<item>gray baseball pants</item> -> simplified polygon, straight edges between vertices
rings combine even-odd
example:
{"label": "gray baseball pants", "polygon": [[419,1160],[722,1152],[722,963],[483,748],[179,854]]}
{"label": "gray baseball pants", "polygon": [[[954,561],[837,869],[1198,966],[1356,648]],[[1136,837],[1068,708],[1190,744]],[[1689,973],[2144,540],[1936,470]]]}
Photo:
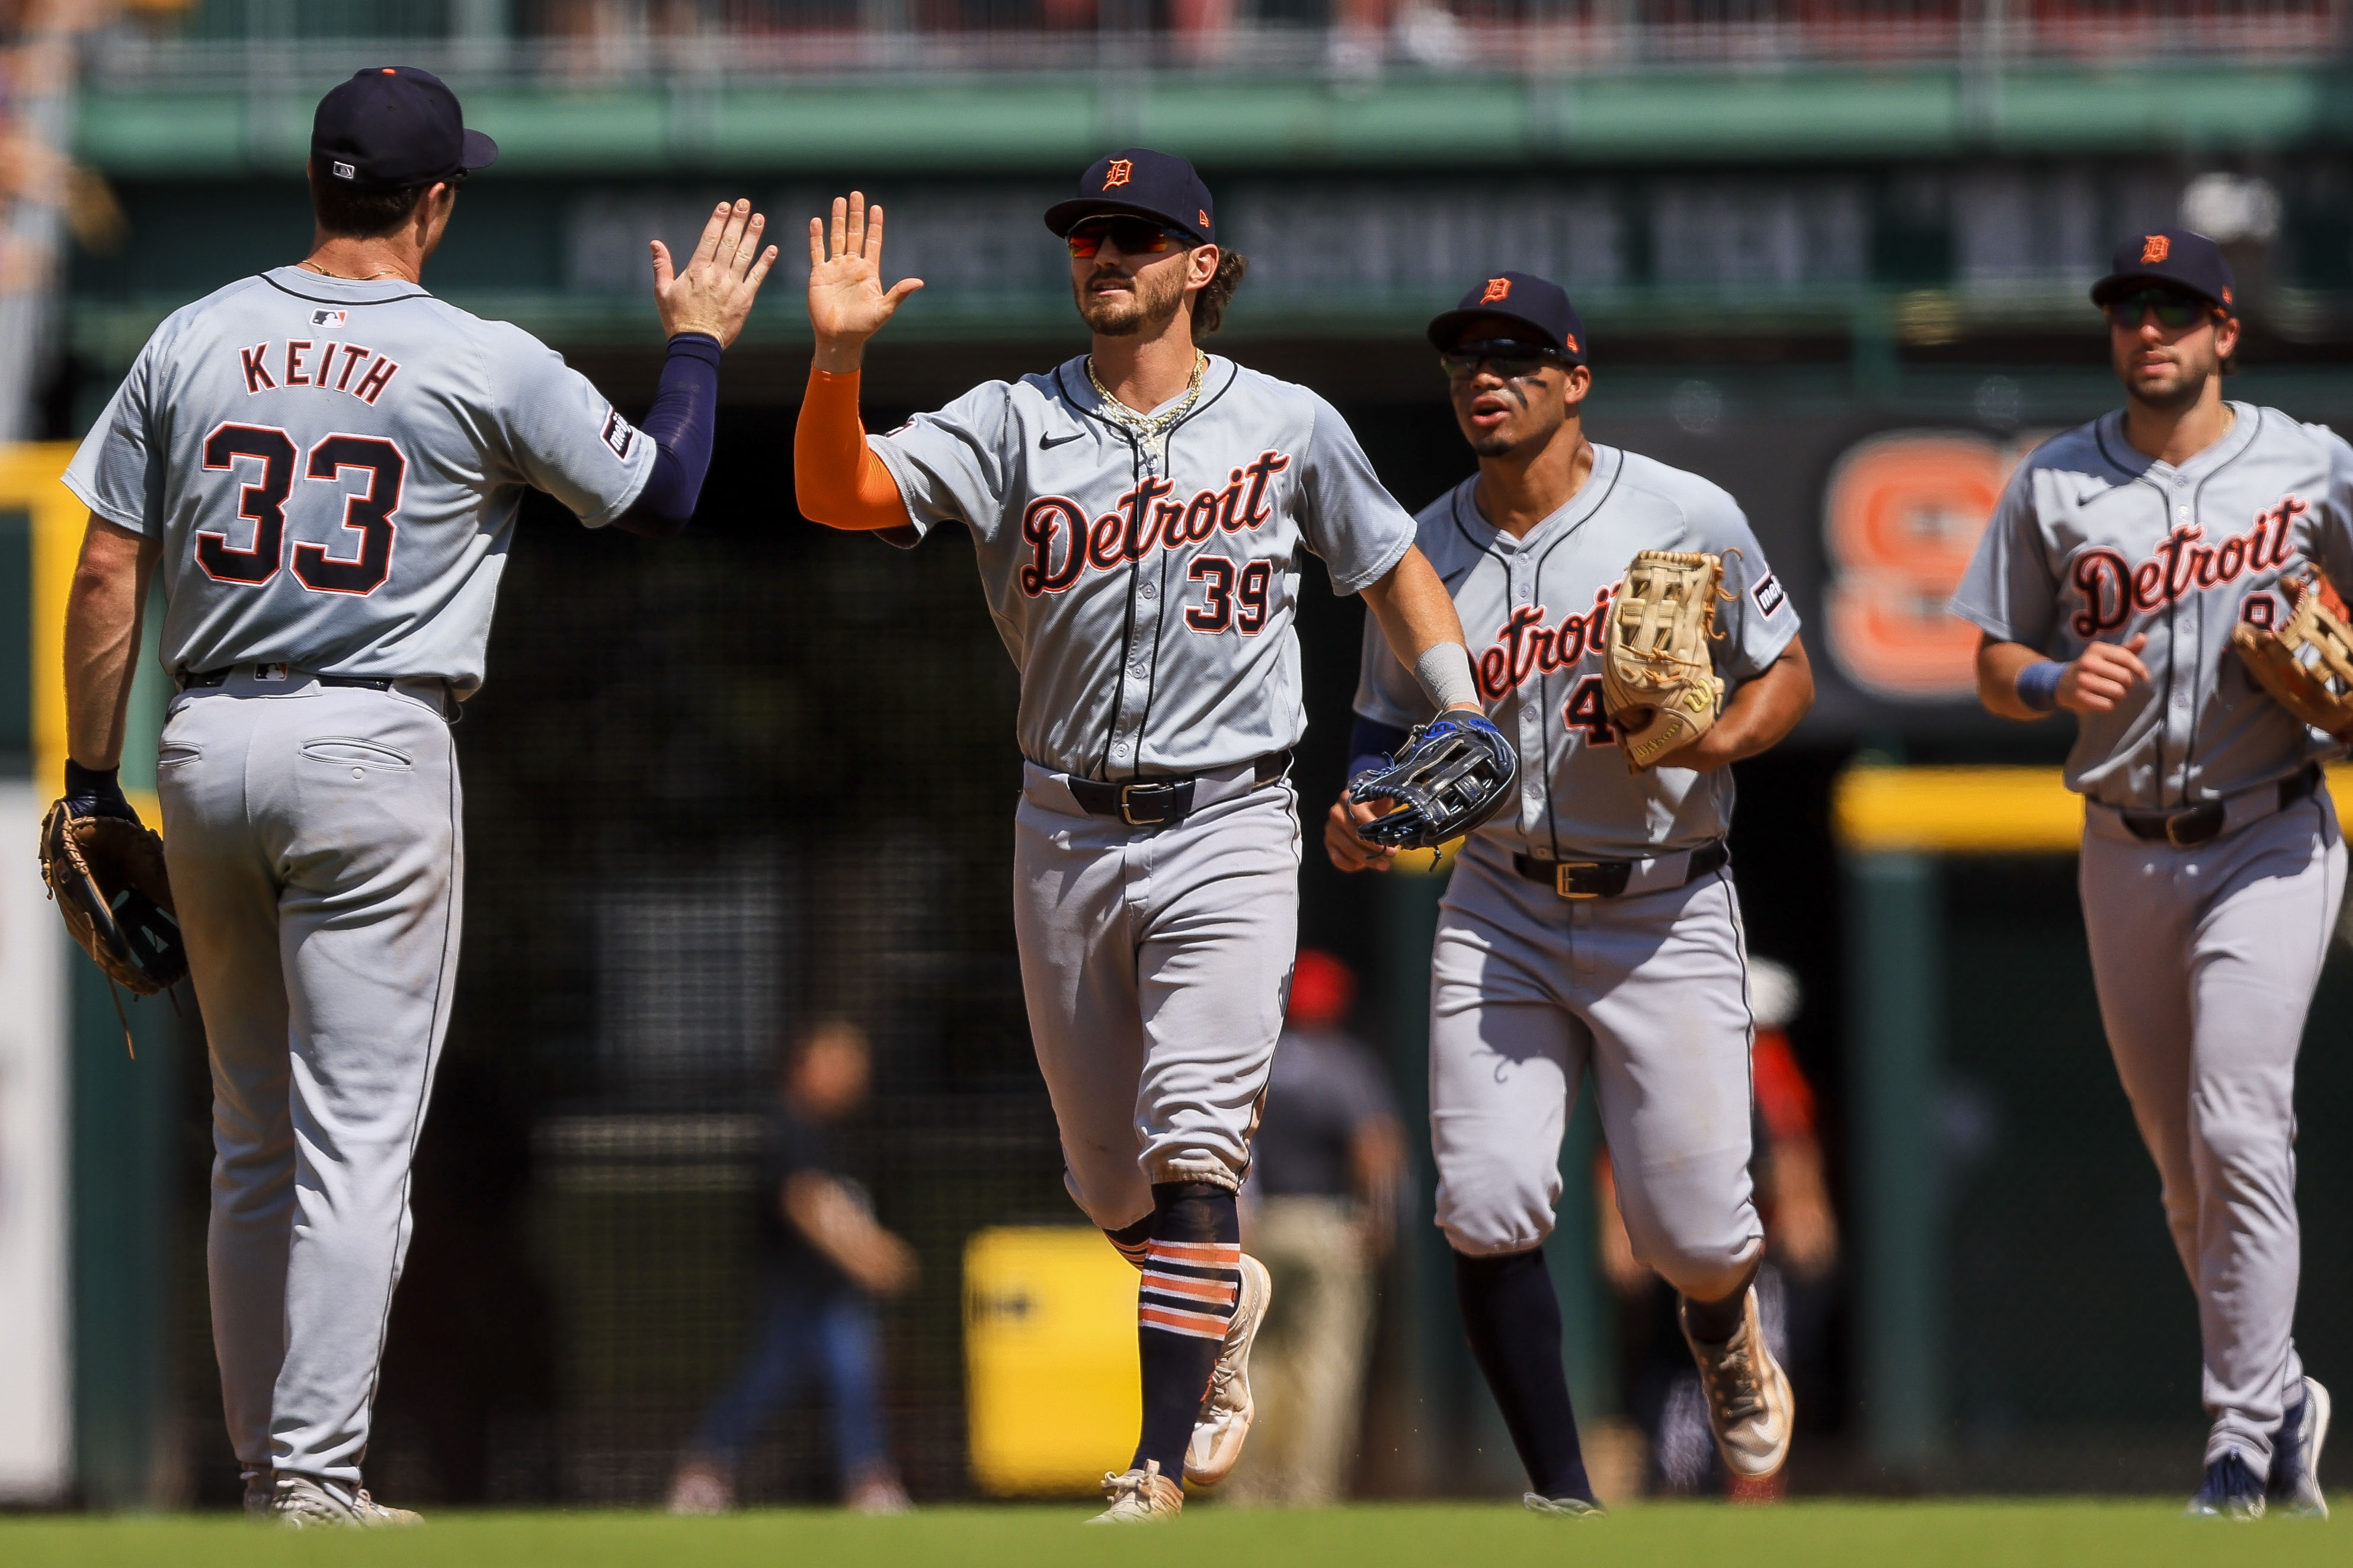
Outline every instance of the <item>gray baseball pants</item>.
{"label": "gray baseball pants", "polygon": [[185,691],[173,700],[162,737],[158,776],[169,868],[210,1053],[215,1141],[208,1262],[212,1318],[227,1426],[240,1463],[359,1485],[390,1303],[409,1238],[409,1168],[447,1025],[459,940],[461,792],[438,681],[386,691],[322,687],[301,677],[266,685],[240,673],[223,688]]}
{"label": "gray baseball pants", "polygon": [[2268,1474],[2274,1433],[2304,1371],[2291,1338],[2300,1269],[2300,1227],[2295,1194],[2295,1069],[2305,1022],[2344,891],[2347,858],[2326,787],[2307,800],[2200,846],[2184,849],[2136,838],[2108,807],[2088,805],[2078,877],[2104,1027],[2139,1130],[2158,1170],[2165,1216],[2198,1300],[2203,1356],[2202,1399],[2211,1417],[2207,1462],[2236,1447],[2257,1476]]}
{"label": "gray baseball pants", "polygon": [[1562,1186],[1558,1154],[1575,1095],[1588,1068],[1618,1181],[1620,1204],[1635,1254],[1686,1296],[1719,1300],[1741,1283],[1764,1246],[1751,1184],[1751,1026],[1738,900],[1728,872],[1720,869],[1683,887],[1575,901],[1517,875],[1507,855],[1475,837],[1459,861],[1443,901],[1434,951],[1430,1080],[1432,1141],[1440,1180],[1436,1220],[1457,1252],[1481,1257],[1534,1250],[1551,1234]]}
{"label": "gray baseball pants", "polygon": [[1071,1195],[1098,1227],[1119,1231],[1153,1213],[1153,1184],[1197,1181],[1236,1190],[1246,1172],[1296,952],[1301,832],[1294,793],[1287,779],[1257,786],[1250,765],[1200,776],[1193,814],[1170,827],[1139,828],[1082,810],[1061,775],[1029,763],[1017,816],[1013,911],[1034,1047],[1058,1121]]}

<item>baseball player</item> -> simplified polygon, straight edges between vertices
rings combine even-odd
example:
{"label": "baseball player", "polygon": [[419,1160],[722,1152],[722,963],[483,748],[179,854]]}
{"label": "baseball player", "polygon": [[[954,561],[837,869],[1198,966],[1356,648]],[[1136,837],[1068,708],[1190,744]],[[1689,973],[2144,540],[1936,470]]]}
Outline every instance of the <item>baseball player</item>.
{"label": "baseball player", "polygon": [[494,595],[524,489],[548,490],[590,526],[674,534],[691,517],[708,458],[721,349],[735,337],[775,253],[746,202],[719,208],[682,272],[653,244],[654,295],[670,347],[645,428],[632,428],[585,379],[522,331],[446,306],[418,284],[467,175],[497,156],[439,79],[407,67],[361,70],[318,104],[308,166],[317,234],[308,258],[229,285],[172,315],[157,329],[72,462],[64,482],[91,510],[66,627],[69,809],[131,816],[115,777],[150,573],[162,571],[162,658],[178,685],[161,739],[158,773],[168,865],[210,1053],[216,1140],[208,1255],[211,1312],[228,1429],[246,1478],[246,1508],[292,1525],[408,1524],[417,1516],[374,1502],[361,1482],[384,1330],[409,1234],[408,1173],[448,1017],[459,941],[460,789],[448,726],[480,680]]}
{"label": "baseball player", "polygon": [[1992,713],[2029,721],[2065,708],[2077,722],[2064,778],[2087,799],[2078,879],[2105,1030],[2140,1132],[2158,1168],[2166,1217],[2199,1302],[2209,1435],[2192,1514],[2252,1519],[2270,1508],[2325,1516],[2316,1470],[2329,1416],[2328,1394],[2305,1372],[2292,1339],[2301,1246],[2295,1193],[2294,1072],[2304,1024],[2344,887],[2346,857],[2318,760],[2342,749],[2289,716],[2226,648],[2234,626],[2284,622],[2288,578],[2317,563],[2340,584],[2353,584],[2353,449],[2328,429],[2221,396],[2221,379],[2239,342],[2231,268],[2211,239],[2179,229],[2129,237],[2091,296],[2104,310],[2125,408],[2046,442],[2014,474],[1951,607],[1983,631],[1977,664],[1980,700]]}
{"label": "baseball player", "polygon": [[[1438,1176],[1437,1219],[1453,1249],[1458,1293],[1471,1342],[1527,1471],[1529,1510],[1579,1516],[1596,1510],[1562,1369],[1560,1312],[1541,1254],[1561,1191],[1558,1152],[1575,1093],[1589,1068],[1635,1255],[1674,1286],[1719,1449],[1734,1475],[1769,1478],[1786,1459],[1793,1415],[1789,1386],[1763,1337],[1752,1282],[1764,1249],[1749,1175],[1751,1027],[1741,918],[1724,843],[1735,796],[1728,764],[1777,744],[1809,709],[1813,687],[1794,611],[1732,497],[1699,478],[1585,437],[1580,413],[1592,379],[1579,317],[1557,285],[1504,270],[1483,279],[1429,327],[1479,470],[1420,513],[1418,537],[1472,637],[1482,698],[1521,754],[1519,799],[1465,843],[1443,901],[1433,957],[1430,1115]],[[1609,609],[1631,559],[1645,549],[1721,554],[1725,576],[1712,662],[1732,694],[1712,729],[1635,772],[1604,704],[1601,666]],[[1377,766],[1430,704],[1377,637],[1366,638],[1351,774]],[[1358,837],[1376,809],[1343,795],[1326,816],[1326,852],[1342,871],[1385,869],[1393,853]]]}
{"label": "baseball player", "polygon": [[1134,148],[1096,161],[1045,222],[1069,247],[1075,304],[1092,333],[1092,352],[1015,383],[991,382],[881,437],[864,437],[856,405],[863,345],[920,281],[881,286],[881,214],[856,194],[810,227],[809,310],[818,349],[795,443],[800,510],[827,526],[893,531],[906,543],[943,522],[968,527],[992,613],[1022,679],[1017,731],[1026,769],[1016,824],[1015,921],[1034,1046],[1059,1122],[1071,1194],[1143,1275],[1138,1305],[1144,1425],[1130,1469],[1105,1476],[1106,1521],[1172,1518],[1182,1505],[1178,1476],[1209,1486],[1230,1471],[1251,1418],[1246,1357],[1271,1289],[1264,1268],[1240,1253],[1235,1203],[1282,1016],[1295,941],[1300,825],[1287,768],[1305,720],[1293,620],[1306,555],[1321,556],[1337,592],[1364,595],[1437,709],[1476,717],[1476,692],[1453,608],[1345,423],[1323,399],[1195,347],[1218,323],[1245,264],[1216,243],[1213,197],[1187,162]]}

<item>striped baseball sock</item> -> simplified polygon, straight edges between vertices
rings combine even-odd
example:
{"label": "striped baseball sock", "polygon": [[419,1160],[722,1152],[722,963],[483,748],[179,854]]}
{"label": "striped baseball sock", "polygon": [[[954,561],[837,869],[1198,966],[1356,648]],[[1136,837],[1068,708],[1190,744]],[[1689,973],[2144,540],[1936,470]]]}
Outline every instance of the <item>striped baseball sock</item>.
{"label": "striped baseball sock", "polygon": [[1113,1247],[1124,1259],[1140,1271],[1146,1267],[1148,1247],[1152,1230],[1157,1217],[1156,1210],[1132,1225],[1115,1231],[1106,1229],[1103,1234]]}
{"label": "striped baseball sock", "polygon": [[1220,1187],[1197,1182],[1155,1184],[1155,1212],[1138,1296],[1139,1344],[1143,1387],[1143,1428],[1134,1467],[1157,1459],[1165,1475],[1178,1477],[1240,1291],[1240,1235],[1235,1194]]}

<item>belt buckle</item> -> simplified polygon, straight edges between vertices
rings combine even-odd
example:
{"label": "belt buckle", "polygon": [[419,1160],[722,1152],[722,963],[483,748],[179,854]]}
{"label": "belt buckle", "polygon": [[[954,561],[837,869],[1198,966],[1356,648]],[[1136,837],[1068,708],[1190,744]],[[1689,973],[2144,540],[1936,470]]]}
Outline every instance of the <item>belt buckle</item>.
{"label": "belt buckle", "polygon": [[1119,799],[1121,817],[1126,825],[1134,826],[1152,826],[1166,825],[1172,819],[1166,814],[1149,817],[1138,817],[1134,813],[1134,798],[1137,791],[1159,791],[1165,796],[1170,793],[1170,786],[1159,784],[1130,784],[1121,786]]}
{"label": "belt buckle", "polygon": [[2188,824],[2197,814],[2197,807],[2172,814],[2167,817],[2165,826],[2165,837],[2168,846],[2179,849],[2187,849],[2205,841],[2184,841],[2177,832],[2178,826]]}
{"label": "belt buckle", "polygon": [[1575,885],[1579,872],[1599,873],[1601,868],[1599,862],[1559,862],[1555,867],[1555,880],[1556,895],[1564,900],[1581,900],[1597,899],[1602,896],[1598,888],[1580,890]]}

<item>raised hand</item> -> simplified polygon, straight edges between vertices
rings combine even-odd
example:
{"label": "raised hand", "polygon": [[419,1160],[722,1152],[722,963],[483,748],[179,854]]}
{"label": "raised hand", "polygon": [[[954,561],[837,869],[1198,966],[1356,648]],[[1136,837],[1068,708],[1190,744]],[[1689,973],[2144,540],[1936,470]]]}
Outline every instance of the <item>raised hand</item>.
{"label": "raised hand", "polygon": [[666,336],[686,331],[709,333],[725,348],[738,337],[767,272],[780,253],[776,247],[759,249],[765,217],[752,211],[748,199],[716,206],[685,269],[674,273],[670,254],[659,239],[651,242],[655,300]]}
{"label": "raised hand", "polygon": [[885,291],[880,279],[884,210],[879,205],[868,209],[861,192],[853,192],[846,201],[837,197],[832,205],[829,238],[825,220],[812,217],[809,226],[810,276],[808,289],[808,313],[817,342],[817,367],[835,374],[858,369],[866,340],[881,329],[908,295],[923,286],[920,279],[904,279]]}

